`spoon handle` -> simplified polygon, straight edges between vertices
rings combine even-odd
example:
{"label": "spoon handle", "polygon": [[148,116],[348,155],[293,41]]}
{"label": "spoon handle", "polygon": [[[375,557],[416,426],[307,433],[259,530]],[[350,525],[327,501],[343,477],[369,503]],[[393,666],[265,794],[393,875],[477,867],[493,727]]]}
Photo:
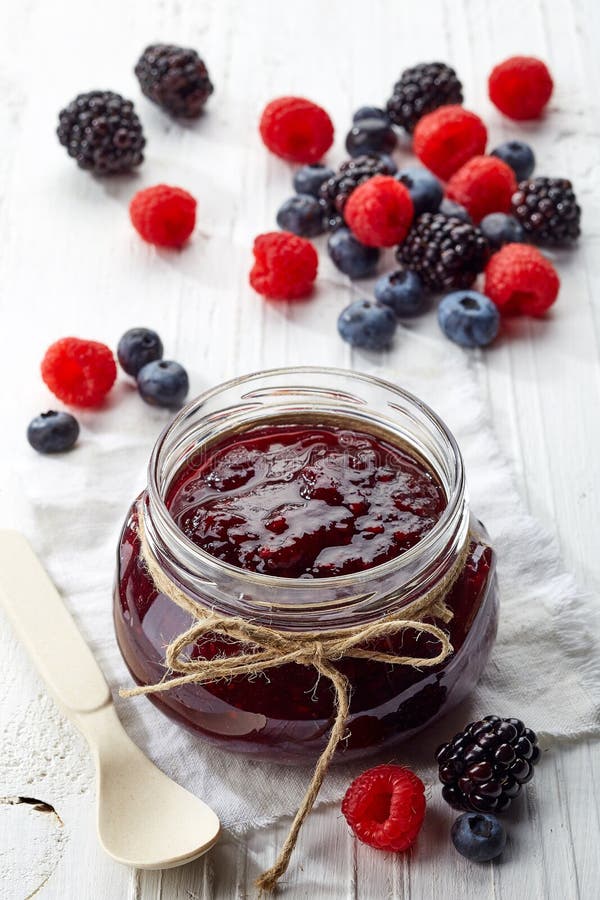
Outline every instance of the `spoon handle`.
{"label": "spoon handle", "polygon": [[53,584],[24,536],[14,530],[0,530],[0,601],[14,629],[41,675],[62,707],[75,718],[77,713],[86,713],[100,708],[111,702],[110,690],[96,661]]}

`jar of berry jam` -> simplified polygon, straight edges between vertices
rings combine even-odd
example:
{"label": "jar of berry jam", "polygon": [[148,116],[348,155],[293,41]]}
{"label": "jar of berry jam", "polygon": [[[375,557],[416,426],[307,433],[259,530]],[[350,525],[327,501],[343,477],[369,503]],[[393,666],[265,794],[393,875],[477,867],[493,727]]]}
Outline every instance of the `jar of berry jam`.
{"label": "jar of berry jam", "polygon": [[[496,561],[484,528],[468,510],[462,458],[450,431],[428,406],[393,384],[356,372],[322,368],[277,369],[233,380],[207,392],[184,408],[159,438],[150,460],[147,489],[131,505],[120,538],[114,605],[117,643],[137,684],[154,684],[165,677],[164,648],[194,623],[190,615],[156,588],[141,552],[138,522],[143,509],[146,540],[162,572],[191,599],[221,615],[238,617],[285,632],[358,628],[389,616],[402,617],[402,609],[440,584],[461,558],[465,560],[444,601],[453,615],[449,623],[424,619],[447,630],[453,650],[443,662],[426,669],[346,656],[336,663],[351,685],[347,735],[335,758],[347,761],[410,737],[463,699],[479,680],[495,638],[497,619]],[[325,745],[334,715],[334,687],[311,666],[289,663],[261,673],[204,684],[190,683],[148,696],[162,711],[206,739],[240,753],[284,763],[313,762]],[[396,655],[434,658],[440,652],[439,640],[425,632],[409,629],[381,638],[368,647]],[[249,651],[231,639],[209,634],[187,649],[190,657],[207,659]]]}

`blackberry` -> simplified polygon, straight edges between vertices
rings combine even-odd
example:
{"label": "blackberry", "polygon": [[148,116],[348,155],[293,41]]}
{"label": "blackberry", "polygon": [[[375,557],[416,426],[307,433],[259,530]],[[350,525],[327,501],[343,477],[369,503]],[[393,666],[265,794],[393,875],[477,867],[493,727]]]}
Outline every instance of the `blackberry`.
{"label": "blackberry", "polygon": [[337,173],[322,184],[320,190],[320,202],[323,207],[328,227],[333,230],[343,223],[343,214],[345,205],[350,195],[358,186],[377,174],[392,174],[386,160],[374,155],[362,155],[343,162]]}
{"label": "blackberry", "polygon": [[512,198],[512,212],[522,226],[527,236],[534,242],[540,244],[558,245],[567,244],[577,239],[580,234],[580,220],[581,212],[570,180],[544,177],[537,177],[519,182],[517,191]]}
{"label": "blackberry", "polygon": [[505,811],[519,794],[522,786],[533,778],[534,768],[540,757],[536,734],[516,718],[504,719],[493,715],[468,725],[449,742],[440,746],[436,752],[443,797],[453,808],[486,813]]}
{"label": "blackberry", "polygon": [[197,118],[214,89],[205,64],[195,50],[167,44],[155,44],[147,47],[135,66],[135,72],[142,91],[147,97],[173,116],[188,119]]}
{"label": "blackberry", "polygon": [[141,124],[132,102],[113,92],[97,90],[80,94],[60,112],[57,133],[60,142],[75,160],[80,168],[91,171],[98,175],[106,175],[126,172],[141,164],[145,142]]}
{"label": "blackberry", "polygon": [[479,272],[483,270],[490,254],[488,243],[479,229],[455,216],[447,216],[440,213],[423,213],[415,219],[406,239],[397,249],[396,255],[399,262],[419,275],[425,286],[432,290],[443,290],[462,289],[470,287]]}
{"label": "blackberry", "polygon": [[460,104],[463,100],[462,86],[454,70],[444,63],[434,62],[419,64],[404,71],[394,86],[392,95],[387,103],[387,112],[391,121],[411,133],[422,116],[446,104]]}

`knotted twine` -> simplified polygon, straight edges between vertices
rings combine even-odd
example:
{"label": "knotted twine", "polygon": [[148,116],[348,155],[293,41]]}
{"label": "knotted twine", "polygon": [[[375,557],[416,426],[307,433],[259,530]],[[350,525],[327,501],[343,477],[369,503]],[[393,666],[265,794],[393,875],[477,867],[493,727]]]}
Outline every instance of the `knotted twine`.
{"label": "knotted twine", "polygon": [[[344,658],[366,659],[393,665],[406,665],[416,669],[435,666],[443,662],[453,651],[448,635],[435,625],[421,621],[428,615],[448,624],[453,615],[444,602],[465,564],[469,546],[469,536],[447,574],[431,589],[403,608],[402,617],[391,615],[369,624],[336,630],[295,632],[280,631],[236,616],[219,615],[212,609],[201,605],[178,587],[164,572],[148,542],[145,525],[145,512],[140,502],[138,527],[142,557],[157,589],[190,615],[194,621],[191,627],[174,639],[165,649],[165,678],[174,671],[180,675],[156,683],[119,691],[122,698],[161,692],[192,683],[205,684],[242,675],[251,675],[291,663],[312,667],[331,682],[335,692],[335,714],[328,741],[316,764],[312,778],[275,863],[255,881],[261,894],[273,891],[287,868],[302,824],[313,806],[335,751],[344,738],[349,710],[349,682],[333,663]],[[442,647],[435,657],[398,656],[377,650],[365,649],[360,646],[372,640],[400,633],[409,629],[433,636]],[[185,649],[210,634],[217,634],[256,647],[256,651],[229,657],[218,656],[211,659],[190,658],[184,654]]]}

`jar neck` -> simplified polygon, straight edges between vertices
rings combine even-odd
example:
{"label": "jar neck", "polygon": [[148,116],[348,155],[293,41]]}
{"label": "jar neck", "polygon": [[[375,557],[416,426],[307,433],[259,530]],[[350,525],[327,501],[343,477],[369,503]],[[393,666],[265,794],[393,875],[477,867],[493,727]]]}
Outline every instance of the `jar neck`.
{"label": "jar neck", "polygon": [[[201,396],[184,408],[158,440],[150,462],[148,489],[143,497],[147,541],[158,561],[175,584],[200,604],[227,615],[240,616],[284,630],[322,630],[353,626],[396,613],[434,587],[455,562],[467,538],[469,523],[462,460],[454,439],[442,421],[421,401],[390,383],[358,373],[333,369],[302,368],[273,370],[230,381]],[[438,522],[413,547],[388,562],[351,575],[317,579],[287,578],[264,575],[237,568],[206,553],[181,532],[168,510],[164,500],[174,477],[189,460],[228,435],[260,426],[300,419],[312,424],[336,420],[410,448],[432,471],[446,492],[447,504]]]}

